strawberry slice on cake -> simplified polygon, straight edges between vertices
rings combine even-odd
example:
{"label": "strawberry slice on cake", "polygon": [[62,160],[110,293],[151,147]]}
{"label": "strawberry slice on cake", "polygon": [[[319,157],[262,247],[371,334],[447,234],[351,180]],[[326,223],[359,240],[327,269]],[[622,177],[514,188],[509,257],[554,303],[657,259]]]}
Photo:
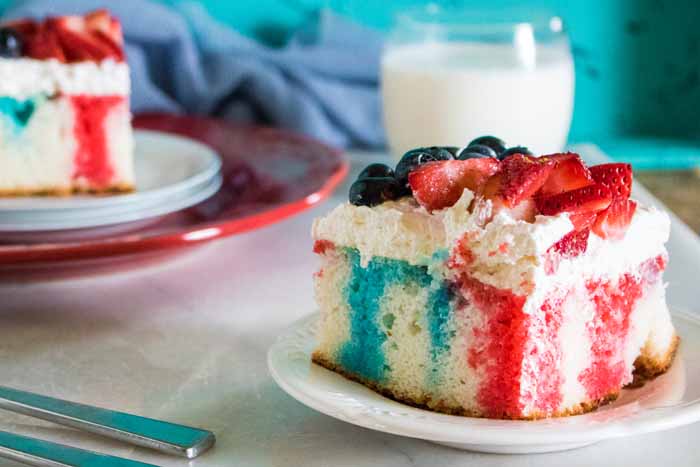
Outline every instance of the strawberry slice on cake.
{"label": "strawberry slice on cake", "polygon": [[488,179],[500,168],[497,160],[490,158],[475,158],[477,159],[437,161],[424,164],[410,173],[407,179],[414,197],[422,206],[431,211],[451,206],[461,197],[464,190],[468,189],[474,191],[481,188]]}
{"label": "strawberry slice on cake", "polygon": [[498,141],[499,152],[468,147],[460,152],[438,147],[420,148],[408,152],[394,170],[375,163],[363,171],[351,190],[351,200],[314,222],[312,233],[322,269],[313,277],[321,315],[314,361],[397,400],[445,413],[494,418],[527,419],[581,414],[615,398],[626,385],[661,374],[670,367],[678,342],[666,303],[662,274],[668,260],[664,245],[670,232],[668,215],[630,199],[632,174],[629,164],[614,163],[588,167],[577,154],[567,153],[536,157],[522,147],[506,149],[499,138],[483,137],[476,141]]}
{"label": "strawberry slice on cake", "polygon": [[28,19],[0,24],[0,116],[0,195],[65,195],[73,193],[104,193],[132,191],[134,187],[132,130],[129,103],[130,84],[128,66],[125,62],[121,24],[104,9],[82,16],[50,17],[41,22]]}

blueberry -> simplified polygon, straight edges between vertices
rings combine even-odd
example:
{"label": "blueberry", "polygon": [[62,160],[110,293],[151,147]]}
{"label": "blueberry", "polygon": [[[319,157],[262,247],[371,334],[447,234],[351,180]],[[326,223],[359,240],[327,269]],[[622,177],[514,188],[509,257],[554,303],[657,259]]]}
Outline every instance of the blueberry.
{"label": "blueberry", "polygon": [[497,154],[491,147],[483,145],[478,144],[474,144],[467,147],[459,154],[458,159],[465,160],[475,158],[480,158],[489,157],[496,158]]}
{"label": "blueberry", "polygon": [[520,146],[516,146],[507,149],[501,153],[498,157],[501,161],[502,160],[514,154],[533,155],[533,153],[526,147]]}
{"label": "blueberry", "polygon": [[457,158],[460,148],[459,147],[451,146],[445,146],[441,148],[444,149],[451,153],[454,158]]}
{"label": "blueberry", "polygon": [[397,181],[392,177],[368,177],[354,182],[350,187],[349,198],[350,203],[357,206],[374,206],[389,200],[398,199],[401,195],[403,190]]}
{"label": "blueberry", "polygon": [[493,156],[489,156],[476,152],[472,152],[467,149],[469,148],[465,148],[459,155],[458,159],[460,160],[464,160],[482,158],[486,158],[491,157]]}
{"label": "blueberry", "polygon": [[16,58],[22,56],[22,40],[18,33],[11,28],[0,28],[0,57],[11,58]]}
{"label": "blueberry", "polygon": [[359,180],[366,178],[377,177],[394,177],[394,172],[392,168],[384,164],[378,163],[374,163],[369,165],[361,171],[357,178]]}
{"label": "blueberry", "polygon": [[492,149],[497,155],[502,153],[506,148],[505,142],[499,138],[492,136],[481,136],[471,141],[468,146],[478,145],[482,145],[487,146]]}
{"label": "blueberry", "polygon": [[448,160],[454,159],[453,154],[447,149],[440,147],[430,147],[426,148],[418,148],[406,152],[395,168],[395,178],[403,188],[408,182],[408,175],[419,166],[431,161]]}

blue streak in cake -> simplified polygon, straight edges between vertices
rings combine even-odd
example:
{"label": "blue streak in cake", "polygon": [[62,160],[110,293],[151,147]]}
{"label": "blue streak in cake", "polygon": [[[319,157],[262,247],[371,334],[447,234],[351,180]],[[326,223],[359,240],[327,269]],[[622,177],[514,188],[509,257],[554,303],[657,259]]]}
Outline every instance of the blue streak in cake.
{"label": "blue streak in cake", "polygon": [[438,288],[431,291],[428,301],[427,310],[428,329],[430,334],[431,349],[430,349],[432,365],[430,372],[430,379],[432,384],[439,384],[440,379],[441,357],[449,351],[453,335],[449,325],[450,325],[452,317],[452,304],[453,294],[448,284],[444,281]]}
{"label": "blue streak in cake", "polygon": [[[345,290],[346,299],[349,307],[350,327],[350,335],[348,341],[339,348],[339,359],[344,368],[359,376],[373,380],[382,381],[390,370],[382,347],[387,338],[382,323],[386,326],[385,317],[380,316],[382,299],[388,286],[395,284],[408,284],[412,283],[424,288],[432,286],[434,281],[426,266],[415,266],[405,261],[379,257],[372,258],[365,268],[361,266],[359,251],[349,248],[345,252],[350,268],[350,275]],[[452,294],[447,284],[442,282],[431,291],[426,305],[431,347],[430,351],[437,368],[439,356],[449,349],[451,338],[449,327]],[[436,373],[433,367],[430,373]]]}
{"label": "blue streak in cake", "polygon": [[34,99],[20,100],[10,97],[4,96],[0,98],[0,113],[6,118],[10,120],[16,129],[21,130],[25,128],[34,113],[36,106]]}
{"label": "blue streak in cake", "polygon": [[360,256],[358,251],[353,249],[347,249],[345,253],[350,265],[350,275],[345,291],[346,299],[350,309],[350,333],[349,340],[341,347],[339,358],[344,368],[360,376],[379,381],[383,380],[385,369],[385,356],[381,348],[386,338],[378,324],[378,317],[380,306],[380,300],[384,293],[387,281],[387,272],[379,260],[375,258],[364,269],[360,263]]}

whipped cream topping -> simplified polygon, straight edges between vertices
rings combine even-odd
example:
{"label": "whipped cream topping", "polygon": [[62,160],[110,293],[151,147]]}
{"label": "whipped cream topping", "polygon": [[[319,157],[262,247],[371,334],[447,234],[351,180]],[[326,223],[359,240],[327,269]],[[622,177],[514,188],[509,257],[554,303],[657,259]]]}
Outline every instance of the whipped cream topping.
{"label": "whipped cream topping", "polygon": [[[483,220],[490,217],[490,204],[470,212],[469,207],[475,195],[471,191],[465,190],[459,201],[451,207],[430,213],[410,197],[389,201],[373,207],[355,206],[349,203],[340,204],[326,216],[315,220],[312,229],[312,238],[329,240],[339,245],[358,248],[364,263],[374,256],[380,256],[407,261],[412,264],[427,264],[439,250],[450,250],[461,237],[470,232],[470,246],[475,256],[484,259],[485,265],[513,265],[523,256],[533,257],[543,253],[554,243],[572,229],[572,225],[566,216],[538,216],[535,224],[517,220],[501,213],[487,223]],[[504,243],[512,244],[512,248],[505,250],[498,247]]]}
{"label": "whipped cream topping", "polygon": [[407,261],[412,264],[428,264],[433,254],[437,251],[448,247],[445,230],[440,216],[431,214],[409,197],[394,201],[389,201],[374,207],[357,206],[347,203],[339,205],[327,215],[314,221],[312,229],[312,238],[329,240],[340,246],[353,247],[359,250],[362,264],[366,265],[373,256],[380,256]]}
{"label": "whipped cream topping", "polygon": [[0,58],[0,95],[12,97],[18,99],[25,99],[38,95],[53,95],[58,93],[71,94],[110,95],[128,95],[130,91],[129,69],[127,64],[110,59],[96,62],[62,63],[55,59],[41,60],[26,58]]}
{"label": "whipped cream topping", "polygon": [[552,216],[538,215],[533,223],[514,219],[504,212],[498,214],[489,222],[491,207],[488,201],[478,206],[471,212],[467,209],[475,196],[467,189],[460,200],[452,207],[430,213],[409,197],[372,207],[356,206],[346,203],[336,207],[328,216],[315,220],[312,231],[314,239],[330,240],[338,245],[357,248],[365,265],[374,255],[404,260],[412,264],[431,264],[435,253],[443,251],[451,252],[458,241],[464,237],[474,262],[467,266],[470,274],[480,281],[498,288],[510,289],[517,294],[537,294],[537,290],[550,289],[541,285],[571,284],[583,277],[615,277],[631,270],[644,261],[666,252],[664,245],[669,236],[670,222],[667,214],[656,209],[639,205],[624,238],[617,240],[603,239],[592,233],[589,238],[587,252],[576,257],[561,260],[555,273],[549,275],[545,266],[548,249],[573,229],[573,225],[565,213]]}
{"label": "whipped cream topping", "polygon": [[655,208],[639,205],[624,237],[618,240],[603,239],[594,234],[589,235],[588,248],[585,254],[561,262],[558,267],[555,276],[562,277],[600,276],[602,270],[606,276],[615,277],[632,270],[642,262],[648,259],[667,254],[664,244],[668,241],[670,230],[670,218],[666,213]]}

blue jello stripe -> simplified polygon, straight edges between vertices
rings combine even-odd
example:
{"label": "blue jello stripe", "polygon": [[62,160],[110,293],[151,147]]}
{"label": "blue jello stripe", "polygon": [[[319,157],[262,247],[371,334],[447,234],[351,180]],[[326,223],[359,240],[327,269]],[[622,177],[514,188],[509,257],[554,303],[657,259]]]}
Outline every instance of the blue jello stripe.
{"label": "blue jello stripe", "polygon": [[[339,349],[339,360],[346,370],[372,380],[381,381],[385,378],[387,369],[386,359],[382,346],[386,340],[386,336],[380,326],[380,316],[381,300],[388,286],[395,283],[414,283],[421,287],[430,287],[433,280],[426,266],[414,266],[405,261],[374,257],[365,268],[361,266],[359,252],[355,249],[347,249],[346,254],[351,269],[349,279],[345,289],[346,299],[350,309],[350,339]],[[447,284],[442,284],[430,293],[428,304],[428,319],[431,342],[431,357],[437,367],[439,355],[449,349],[451,335],[448,330],[451,308],[451,293]],[[430,368],[431,373],[435,373],[434,368]]]}
{"label": "blue jello stripe", "polygon": [[0,98],[0,113],[10,120],[16,128],[23,129],[28,123],[36,108],[36,105],[33,99],[20,100],[10,97],[4,96]]}
{"label": "blue jello stripe", "polygon": [[341,363],[345,369],[355,374],[372,380],[379,381],[383,380],[385,369],[385,356],[381,347],[386,338],[378,326],[378,315],[380,307],[380,300],[384,293],[387,278],[378,262],[373,259],[365,269],[360,265],[360,256],[356,249],[348,249],[346,253],[350,268],[350,276],[345,291],[349,307],[350,323],[350,339],[341,347],[339,358]]}
{"label": "blue jello stripe", "polygon": [[441,286],[431,291],[428,301],[427,308],[427,316],[431,342],[431,366],[430,379],[433,384],[439,384],[441,375],[442,364],[441,357],[450,350],[452,335],[450,327],[452,316],[452,304],[453,294],[448,284],[443,282]]}

